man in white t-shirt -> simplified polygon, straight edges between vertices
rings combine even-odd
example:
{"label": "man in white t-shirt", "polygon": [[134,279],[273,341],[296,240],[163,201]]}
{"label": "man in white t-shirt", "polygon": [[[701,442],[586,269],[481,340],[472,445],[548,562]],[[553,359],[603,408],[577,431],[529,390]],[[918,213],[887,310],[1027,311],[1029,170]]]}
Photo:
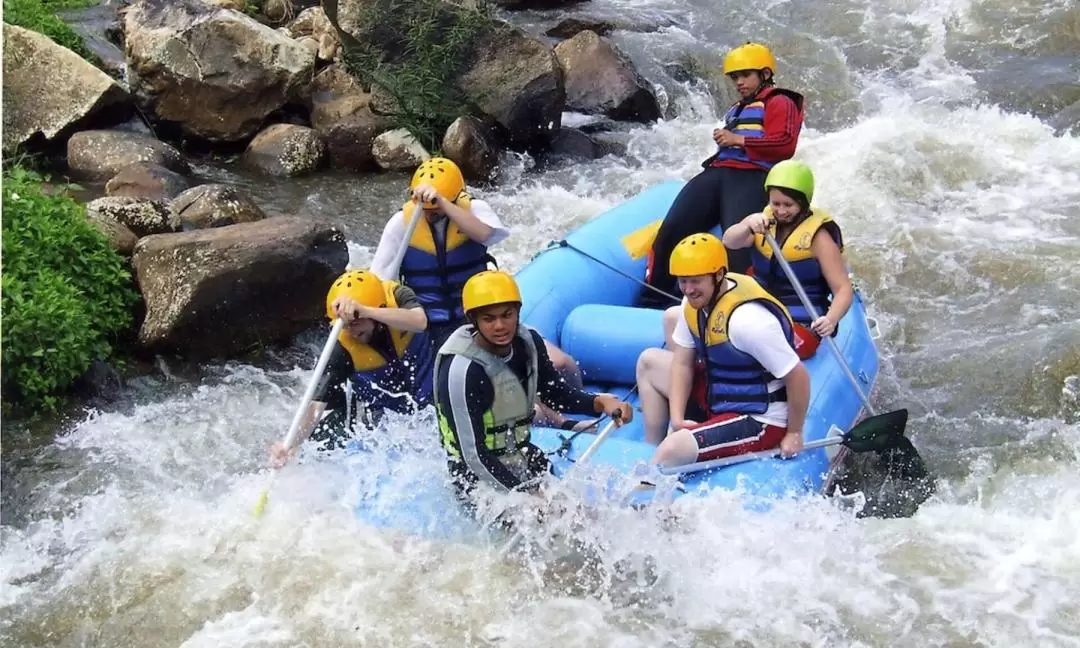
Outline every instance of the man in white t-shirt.
{"label": "man in white t-shirt", "polygon": [[[711,234],[694,234],[682,240],[671,253],[670,268],[684,295],[682,313],[672,335],[675,350],[647,349],[638,359],[637,376],[648,441],[659,445],[653,462],[668,467],[779,447],[782,456],[792,456],[803,447],[802,435],[810,391],[809,375],[795,352],[791,319],[785,308],[750,277],[727,272],[727,253],[721,241]],[[674,432],[666,436],[668,419]]]}
{"label": "man in white t-shirt", "polygon": [[[435,353],[439,350],[446,338],[467,321],[462,306],[462,289],[469,278],[484,270],[495,261],[487,249],[506,239],[511,234],[486,201],[471,198],[466,191],[464,178],[458,166],[448,158],[433,158],[419,165],[410,184],[410,199],[387,222],[371,263],[371,271],[384,280],[399,280],[414,291],[427,316],[429,333]],[[574,386],[582,387],[581,373],[574,359],[545,340],[549,355],[556,369]],[[401,246],[418,203],[423,205],[423,221],[417,225],[399,269],[390,267]],[[575,423],[549,409],[541,408],[539,423],[571,428]],[[581,423],[576,429],[589,426]]]}

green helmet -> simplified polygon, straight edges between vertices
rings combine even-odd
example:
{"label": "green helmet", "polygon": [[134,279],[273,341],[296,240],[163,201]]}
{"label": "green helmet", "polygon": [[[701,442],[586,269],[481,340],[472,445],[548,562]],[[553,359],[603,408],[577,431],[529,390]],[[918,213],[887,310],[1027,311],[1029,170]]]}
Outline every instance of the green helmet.
{"label": "green helmet", "polygon": [[765,186],[767,190],[773,187],[785,188],[797,191],[805,195],[808,203],[812,200],[814,189],[814,176],[810,168],[804,162],[793,160],[784,160],[774,165],[767,176]]}

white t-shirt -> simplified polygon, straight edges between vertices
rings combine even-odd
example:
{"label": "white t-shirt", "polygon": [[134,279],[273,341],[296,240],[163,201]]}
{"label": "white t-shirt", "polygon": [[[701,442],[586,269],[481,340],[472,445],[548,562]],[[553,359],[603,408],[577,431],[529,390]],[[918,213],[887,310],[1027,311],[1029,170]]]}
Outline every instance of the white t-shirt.
{"label": "white t-shirt", "polygon": [[[801,362],[796,353],[787,342],[780,323],[774,314],[761,304],[751,302],[740,305],[731,313],[728,323],[728,338],[735,348],[754,357],[768,371],[778,379],[769,382],[768,391],[773,392],[785,387],[782,379]],[[756,420],[768,424],[783,427],[787,425],[788,407],[786,402],[772,402],[764,414],[751,416]],[[672,335],[673,342],[685,348],[695,348],[694,338],[684,316],[680,316]],[[684,297],[682,305],[684,309],[687,301]]]}
{"label": "white t-shirt", "polygon": [[[407,232],[403,212],[399,210],[387,222],[372,260],[370,270],[384,280],[397,280],[397,275],[390,266]],[[476,218],[493,229],[487,241],[483,242],[489,248],[503,241],[511,234],[487,202],[474,198],[469,205]],[[443,218],[433,225],[444,233],[450,218]]]}

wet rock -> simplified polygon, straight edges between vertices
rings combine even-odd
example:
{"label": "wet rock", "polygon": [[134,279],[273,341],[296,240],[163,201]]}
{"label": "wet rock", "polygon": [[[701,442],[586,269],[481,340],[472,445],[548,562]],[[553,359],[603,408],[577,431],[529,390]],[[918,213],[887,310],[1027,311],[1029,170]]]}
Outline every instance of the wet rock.
{"label": "wet rock", "polygon": [[591,31],[601,36],[607,35],[616,28],[615,24],[609,21],[589,16],[576,16],[563,19],[555,26],[544,32],[547,36],[564,39],[569,39],[583,31]]}
{"label": "wet rock", "polygon": [[243,12],[245,7],[245,0],[206,0],[208,4],[218,8],[229,9],[240,12]]}
{"label": "wet rock", "polygon": [[316,45],[317,60],[328,61],[336,60],[340,51],[340,44],[336,32],[321,7],[312,7],[304,10],[289,24],[287,28],[292,37],[303,40],[303,37],[310,37]]}
{"label": "wet rock", "polygon": [[314,129],[291,124],[275,124],[260,132],[249,145],[244,155],[245,161],[250,165],[269,175],[292,177],[307,174],[317,170],[323,166],[327,157],[327,147]]}
{"label": "wet rock", "polygon": [[572,38],[559,44],[555,49],[555,54],[566,75],[566,109],[589,113],[603,113],[615,119],[644,122],[653,121],[661,117],[662,111],[651,84],[640,75],[629,58],[613,44],[590,31],[583,31]]}
{"label": "wet rock", "polygon": [[494,4],[502,8],[510,10],[543,9],[554,9],[580,3],[587,0],[493,0]]}
{"label": "wet rock", "polygon": [[381,134],[374,139],[372,147],[372,154],[380,168],[387,170],[413,170],[424,161],[431,158],[430,154],[415,138],[407,129],[396,129]]}
{"label": "wet rock", "polygon": [[590,136],[579,130],[571,128],[561,128],[552,141],[550,153],[554,156],[585,159],[594,159],[600,156],[596,143]]}
{"label": "wet rock", "polygon": [[184,176],[157,164],[136,163],[124,168],[105,185],[106,196],[116,196],[138,198],[167,202],[190,187],[190,181]]}
{"label": "wet rock", "polygon": [[139,163],[154,164],[179,173],[185,174],[190,172],[190,167],[180,152],[171,146],[152,137],[128,131],[112,130],[91,130],[75,133],[69,140],[67,146],[67,163],[72,175],[83,179],[107,180],[133,164]]}
{"label": "wet rock", "polygon": [[106,196],[92,201],[86,205],[88,216],[91,220],[110,219],[127,227],[137,236],[141,237],[145,235],[172,232],[174,228],[170,225],[169,210],[163,203],[146,199],[117,196]]}
{"label": "wet rock", "polygon": [[512,148],[523,149],[545,148],[560,125],[566,97],[562,71],[551,49],[544,43],[505,23],[498,22],[477,44],[467,70],[455,82],[469,101],[504,130],[507,144]]}
{"label": "wet rock", "polygon": [[137,241],[138,237],[131,229],[116,220],[112,216],[97,210],[92,211],[87,209],[87,219],[105,236],[113,250],[126,257],[130,257]]}
{"label": "wet rock", "polygon": [[144,110],[158,119],[177,125],[187,134],[213,142],[241,141],[255,134],[270,114],[291,102],[303,102],[316,60],[313,53],[289,37],[237,11],[217,8],[198,0],[139,0],[124,14],[129,86]]}
{"label": "wet rock", "polygon": [[190,189],[180,194],[169,204],[170,222],[173,229],[187,231],[260,221],[267,217],[258,204],[246,193],[232,186],[219,184],[205,184]]}
{"label": "wet rock", "polygon": [[3,133],[3,152],[7,154],[35,141],[48,142],[61,141],[77,129],[95,125],[102,126],[125,121],[132,114],[132,102],[128,93],[112,79],[76,54],[38,33],[5,23],[3,27],[3,102],[2,111]]}
{"label": "wet rock", "polygon": [[372,170],[378,167],[372,155],[372,142],[380,134],[393,126],[387,118],[374,114],[371,109],[371,95],[363,91],[358,82],[339,65],[331,65],[317,75],[312,84],[310,103],[312,125],[327,145],[331,162],[334,166],[360,170]]}
{"label": "wet rock", "polygon": [[473,182],[486,182],[492,180],[496,174],[501,150],[497,139],[488,127],[474,117],[464,116],[456,119],[448,128],[443,138],[442,147],[445,156],[457,163],[466,179]]}
{"label": "wet rock", "polygon": [[148,310],[139,334],[139,343],[146,349],[175,352],[199,358],[232,356],[258,345],[287,340],[325,319],[325,295],[333,280],[345,269],[349,257],[344,237],[338,230],[295,217],[275,217],[252,223],[196,231],[145,237],[138,242],[132,260],[136,278]]}

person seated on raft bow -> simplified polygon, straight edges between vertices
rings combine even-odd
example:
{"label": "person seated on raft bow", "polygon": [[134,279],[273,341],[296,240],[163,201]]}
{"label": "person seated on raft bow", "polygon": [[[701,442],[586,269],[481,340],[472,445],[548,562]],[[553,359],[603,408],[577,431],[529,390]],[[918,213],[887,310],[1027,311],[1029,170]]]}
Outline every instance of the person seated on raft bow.
{"label": "person seated on raft bow", "polygon": [[[347,271],[333,283],[326,297],[327,317],[332,321],[338,317],[347,321],[306,414],[296,446],[311,436],[328,448],[338,446],[348,435],[356,414],[361,409],[370,423],[374,424],[386,409],[407,414],[432,403],[433,353],[426,333],[427,319],[413,290],[396,282],[380,280],[372,271]],[[284,464],[289,451],[279,441],[271,447],[271,464],[276,467]],[[333,412],[323,419],[323,414],[328,408]],[[350,395],[342,388],[347,382]]]}
{"label": "person seated on raft bow", "polygon": [[[461,292],[466,281],[495,262],[487,249],[506,239],[511,234],[486,201],[471,198],[467,192],[463,175],[458,166],[448,158],[433,158],[419,165],[412,178],[409,188],[410,198],[387,222],[372,261],[372,271],[383,279],[397,279],[391,266],[407,232],[417,204],[422,202],[424,219],[415,229],[400,267],[403,282],[414,289],[427,315],[433,354],[448,336],[466,321],[461,304]],[[548,352],[557,369],[575,386],[582,386],[581,374],[575,360],[545,340]],[[544,423],[568,429],[585,429],[596,422],[590,420],[577,423],[538,405]]]}
{"label": "person seated on raft bow", "polygon": [[[667,467],[778,447],[784,457],[797,453],[803,446],[803,429],[810,393],[810,377],[794,350],[793,322],[783,305],[748,276],[727,271],[727,252],[720,239],[709,233],[691,235],[676,245],[669,262],[684,295],[683,314],[674,331],[674,351],[655,348],[647,349],[639,356],[636,373],[645,424],[646,441],[659,445],[652,461]],[[668,419],[674,432],[665,436]]]}
{"label": "person seated on raft bow", "polygon": [[[669,209],[656,235],[649,257],[646,282],[662,291],[673,293],[676,285],[667,264],[671,251],[678,242],[691,234],[708,232],[720,223],[725,231],[746,215],[760,209],[767,201],[764,189],[765,175],[773,165],[794,156],[803,121],[803,97],[799,93],[774,86],[776,61],[768,47],[757,43],[748,43],[730,51],[724,59],[723,72],[734,82],[740,98],[726,113],[723,128],[714,128],[712,136],[719,150],[703,163],[704,169],[684,186]],[[731,270],[742,274],[750,267],[750,255],[744,252],[730,254]],[[668,305],[659,294],[646,288],[641,294],[642,303],[659,307]]]}
{"label": "person seated on raft bow", "polygon": [[521,294],[513,277],[502,271],[487,271],[471,277],[464,287],[463,301],[469,323],[457,329],[440,349],[435,360],[435,398],[442,443],[448,457],[449,470],[460,493],[465,497],[482,481],[501,491],[532,487],[551,467],[544,453],[529,441],[534,415],[533,403],[539,399],[554,410],[579,414],[617,415],[616,424],[628,423],[634,414],[630,405],[607,394],[593,394],[570,385],[555,371],[538,331],[520,323]]}
{"label": "person seated on raft bow", "polygon": [[[814,177],[811,169],[803,162],[791,160],[776,164],[770,172],[765,182],[770,202],[762,212],[751,214],[724,233],[723,242],[728,249],[741,249],[752,245],[753,277],[763,287],[784,304],[796,325],[798,352],[802,359],[810,358],[818,347],[821,337],[835,335],[839,322],[847,312],[853,300],[853,289],[843,257],[843,241],[840,226],[823,210],[811,207],[814,191]],[[784,270],[773,256],[773,251],[763,234],[767,231],[772,235],[819,315],[813,321]]]}

